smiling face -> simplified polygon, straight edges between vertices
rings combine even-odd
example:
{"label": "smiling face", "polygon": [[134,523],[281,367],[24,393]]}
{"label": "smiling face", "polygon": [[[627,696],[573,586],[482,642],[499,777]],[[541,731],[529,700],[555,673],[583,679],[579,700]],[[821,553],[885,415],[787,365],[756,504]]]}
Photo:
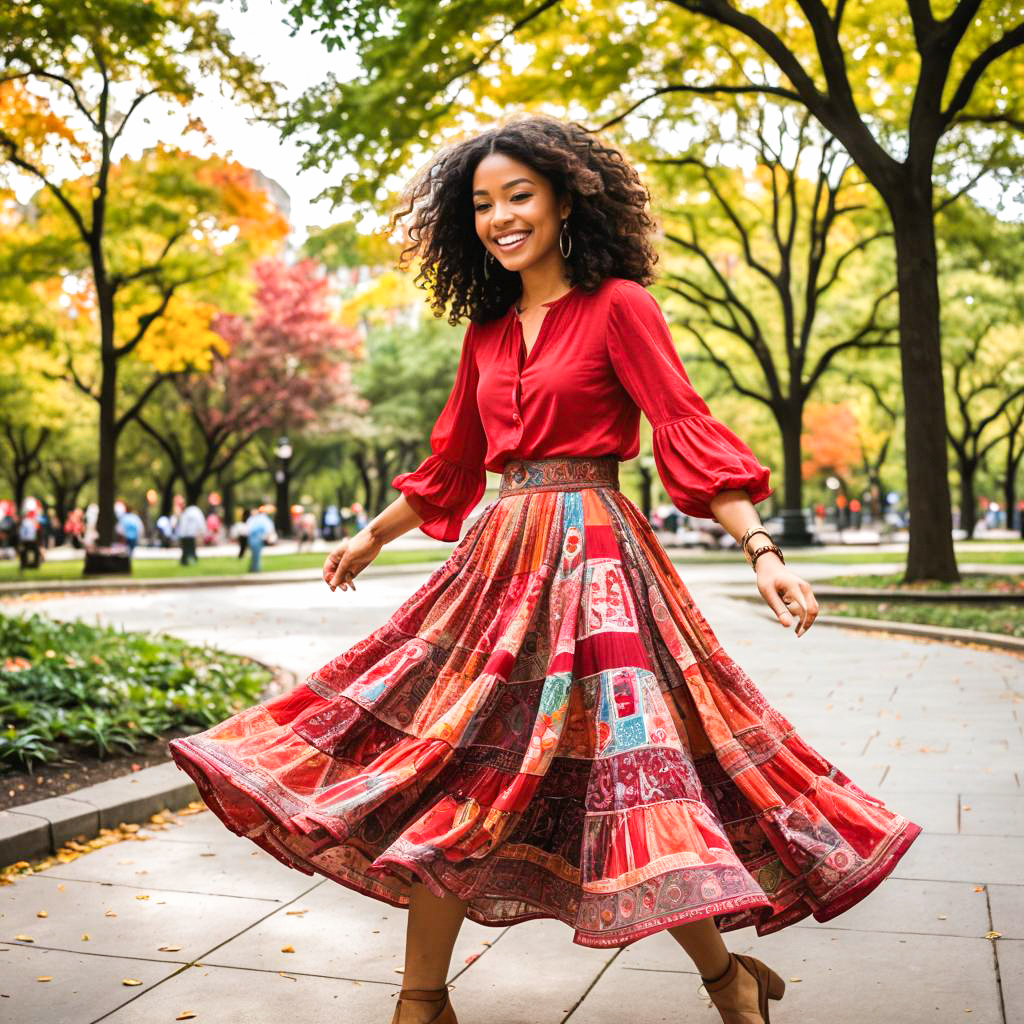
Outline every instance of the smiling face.
{"label": "smiling face", "polygon": [[571,207],[567,198],[559,201],[549,180],[529,166],[502,153],[490,153],[481,160],[474,173],[472,185],[476,232],[485,248],[496,256],[507,270],[517,272],[546,263],[563,264],[558,241],[562,220],[568,216]]}

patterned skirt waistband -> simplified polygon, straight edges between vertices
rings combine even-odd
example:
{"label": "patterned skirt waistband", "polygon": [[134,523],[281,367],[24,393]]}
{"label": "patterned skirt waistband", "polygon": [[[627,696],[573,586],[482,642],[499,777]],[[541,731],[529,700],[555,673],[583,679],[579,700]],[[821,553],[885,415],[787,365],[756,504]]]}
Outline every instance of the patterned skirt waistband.
{"label": "patterned skirt waistband", "polygon": [[525,491],[551,490],[575,490],[594,487],[609,487],[618,489],[618,457],[614,454],[599,456],[557,456],[535,459],[512,459],[505,463],[499,490],[499,498]]}

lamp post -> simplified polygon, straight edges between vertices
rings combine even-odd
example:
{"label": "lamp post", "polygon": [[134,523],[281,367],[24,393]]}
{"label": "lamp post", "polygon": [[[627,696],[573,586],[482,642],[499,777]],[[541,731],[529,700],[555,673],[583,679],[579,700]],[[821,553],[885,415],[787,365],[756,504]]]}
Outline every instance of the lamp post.
{"label": "lamp post", "polygon": [[279,536],[285,537],[290,535],[289,466],[293,451],[287,436],[281,436],[275,450],[278,466],[274,474],[276,489],[275,526]]}
{"label": "lamp post", "polygon": [[831,499],[835,513],[835,520],[840,542],[842,542],[842,510],[839,505],[839,492],[841,485],[840,480],[834,476],[829,476],[825,482],[827,488],[832,494]]}

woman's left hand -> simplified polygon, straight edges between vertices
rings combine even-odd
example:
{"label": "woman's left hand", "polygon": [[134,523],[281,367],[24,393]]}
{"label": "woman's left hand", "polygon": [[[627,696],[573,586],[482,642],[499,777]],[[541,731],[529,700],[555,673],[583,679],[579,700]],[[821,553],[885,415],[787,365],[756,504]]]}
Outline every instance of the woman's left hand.
{"label": "woman's left hand", "polygon": [[771,552],[767,552],[757,560],[756,571],[758,588],[762,596],[776,614],[779,622],[788,628],[795,619],[797,623],[796,636],[800,636],[808,630],[818,614],[819,607],[809,583],[790,570]]}

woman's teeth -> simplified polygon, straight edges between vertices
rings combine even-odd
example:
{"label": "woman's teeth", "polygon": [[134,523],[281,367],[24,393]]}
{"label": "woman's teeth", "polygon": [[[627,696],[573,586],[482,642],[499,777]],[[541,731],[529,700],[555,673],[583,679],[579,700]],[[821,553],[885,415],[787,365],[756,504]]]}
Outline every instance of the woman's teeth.
{"label": "woman's teeth", "polygon": [[505,249],[515,248],[523,242],[529,236],[530,232],[522,232],[516,234],[507,236],[496,241],[499,246]]}

